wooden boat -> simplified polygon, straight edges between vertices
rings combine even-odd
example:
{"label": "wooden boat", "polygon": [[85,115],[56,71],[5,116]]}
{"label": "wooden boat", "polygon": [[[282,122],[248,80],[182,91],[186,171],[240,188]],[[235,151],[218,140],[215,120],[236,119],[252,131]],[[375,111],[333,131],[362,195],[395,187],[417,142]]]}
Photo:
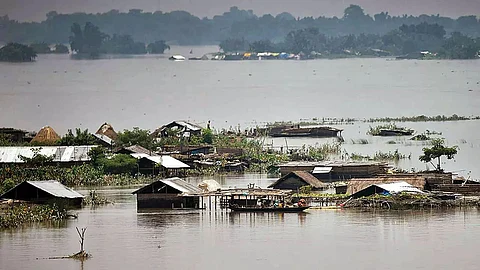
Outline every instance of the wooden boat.
{"label": "wooden boat", "polygon": [[408,129],[380,129],[379,136],[405,136],[412,135],[414,132],[414,130]]}
{"label": "wooden boat", "polygon": [[309,208],[311,207],[309,206],[289,207],[253,207],[255,206],[249,207],[234,205],[230,205],[230,207],[229,207],[232,211],[239,212],[301,212]]}
{"label": "wooden boat", "polygon": [[325,126],[311,126],[301,127],[298,125],[293,126],[279,126],[270,128],[269,132],[269,136],[274,137],[340,137],[342,130],[337,128]]}

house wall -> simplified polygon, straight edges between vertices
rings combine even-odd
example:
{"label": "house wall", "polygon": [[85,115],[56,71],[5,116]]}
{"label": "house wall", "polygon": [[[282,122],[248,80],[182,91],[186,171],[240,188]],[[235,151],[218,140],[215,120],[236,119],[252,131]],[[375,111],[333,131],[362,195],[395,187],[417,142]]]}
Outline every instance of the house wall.
{"label": "house wall", "polygon": [[199,208],[199,197],[188,197],[178,196],[177,194],[155,193],[151,193],[149,194],[137,194],[137,208],[162,208],[166,209],[179,208]]}

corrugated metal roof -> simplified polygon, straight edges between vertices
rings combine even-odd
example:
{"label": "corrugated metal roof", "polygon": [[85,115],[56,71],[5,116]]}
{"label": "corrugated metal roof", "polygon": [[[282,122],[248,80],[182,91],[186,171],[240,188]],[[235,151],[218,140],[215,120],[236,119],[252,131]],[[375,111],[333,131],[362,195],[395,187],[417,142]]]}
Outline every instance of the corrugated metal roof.
{"label": "corrugated metal roof", "polygon": [[312,172],[314,174],[321,174],[330,173],[332,171],[333,167],[315,167]]}
{"label": "corrugated metal roof", "polygon": [[132,154],[130,155],[138,159],[139,158],[145,158],[162,166],[168,169],[189,168],[190,166],[172,157],[167,155],[159,156],[152,156],[144,154],[140,154],[136,153],[137,154]]}
{"label": "corrugated metal roof", "polygon": [[60,183],[60,182],[52,180],[48,180],[50,181],[26,181],[27,183],[40,189],[56,197],[61,198],[67,198],[71,199],[76,198],[83,198],[84,196],[70,188],[67,187]]}
{"label": "corrugated metal roof", "polygon": [[103,134],[96,134],[98,133],[92,135],[94,136],[98,139],[108,144],[108,145],[112,145],[114,144],[114,140],[113,140],[109,137]]}
{"label": "corrugated metal roof", "polygon": [[54,156],[54,162],[76,162],[89,161],[90,157],[88,156],[88,152],[93,148],[98,146],[88,145],[90,146],[53,146],[31,147],[30,146],[24,147],[0,147],[0,163],[23,163],[19,156],[24,156],[29,158],[33,157],[34,153],[31,149],[40,149],[39,154],[47,156]]}
{"label": "corrugated metal roof", "polygon": [[195,125],[185,121],[175,121],[173,122],[181,126],[184,126],[187,130],[198,131],[202,129],[203,128],[197,125]]}
{"label": "corrugated metal roof", "polygon": [[424,192],[408,183],[403,181],[402,181],[397,182],[384,184],[377,184],[375,185],[387,191],[391,194],[399,193],[403,192],[416,193],[422,193]]}

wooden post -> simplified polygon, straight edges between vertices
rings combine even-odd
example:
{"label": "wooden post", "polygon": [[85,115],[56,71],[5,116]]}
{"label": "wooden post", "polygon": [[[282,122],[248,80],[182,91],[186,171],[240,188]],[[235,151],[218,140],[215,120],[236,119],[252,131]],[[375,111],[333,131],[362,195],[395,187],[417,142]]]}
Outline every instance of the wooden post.
{"label": "wooden post", "polygon": [[84,251],[84,241],[85,237],[84,236],[87,228],[82,228],[79,230],[77,226],[76,228],[77,232],[80,238],[79,242],[81,246],[81,248],[80,252],[83,253]]}

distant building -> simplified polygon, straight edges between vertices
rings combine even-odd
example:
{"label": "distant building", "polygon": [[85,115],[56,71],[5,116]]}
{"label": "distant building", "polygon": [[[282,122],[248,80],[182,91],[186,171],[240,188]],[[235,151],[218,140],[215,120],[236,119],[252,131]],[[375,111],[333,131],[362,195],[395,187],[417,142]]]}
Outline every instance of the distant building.
{"label": "distant building", "polygon": [[103,123],[105,124],[102,124],[95,134],[99,135],[103,135],[109,138],[113,141],[114,141],[118,138],[118,134],[115,131],[113,127],[113,126],[108,123]]}
{"label": "distant building", "polygon": [[2,135],[12,142],[17,143],[21,143],[25,142],[26,143],[30,142],[35,135],[35,133],[34,133],[19,129],[2,127],[4,128],[0,128],[0,135]]}
{"label": "distant building", "polygon": [[159,128],[154,131],[151,135],[156,138],[168,137],[171,136],[171,132],[179,133],[178,134],[178,136],[183,137],[187,137],[187,138],[193,135],[200,136],[201,134],[202,128],[201,126],[184,121],[174,121],[170,123]]}
{"label": "distant building", "polygon": [[11,199],[43,204],[46,203],[61,203],[77,207],[81,206],[84,196],[54,180],[47,181],[24,181],[2,195],[0,198]]}
{"label": "distant building", "polygon": [[393,183],[381,184],[374,184],[362,189],[351,195],[352,199],[353,198],[367,197],[372,195],[377,194],[388,196],[403,193],[409,193],[420,194],[424,193],[423,191],[406,182],[402,181],[398,181]]}
{"label": "distant building", "polygon": [[150,155],[142,153],[132,153],[130,155],[138,159],[139,173],[151,175],[161,175],[166,177],[179,176],[184,174],[184,169],[190,168],[190,166],[170,156],[166,155]]}
{"label": "distant building", "polygon": [[171,178],[158,180],[131,193],[137,195],[137,209],[146,208],[165,208],[169,209],[180,208],[199,208],[201,207],[198,194],[202,192],[201,189],[179,178],[175,177],[176,178]]}
{"label": "distant building", "polygon": [[293,171],[282,177],[272,184],[267,187],[276,189],[285,190],[297,190],[304,186],[311,186],[313,190],[321,190],[327,186],[311,174],[307,172],[303,171]]}

